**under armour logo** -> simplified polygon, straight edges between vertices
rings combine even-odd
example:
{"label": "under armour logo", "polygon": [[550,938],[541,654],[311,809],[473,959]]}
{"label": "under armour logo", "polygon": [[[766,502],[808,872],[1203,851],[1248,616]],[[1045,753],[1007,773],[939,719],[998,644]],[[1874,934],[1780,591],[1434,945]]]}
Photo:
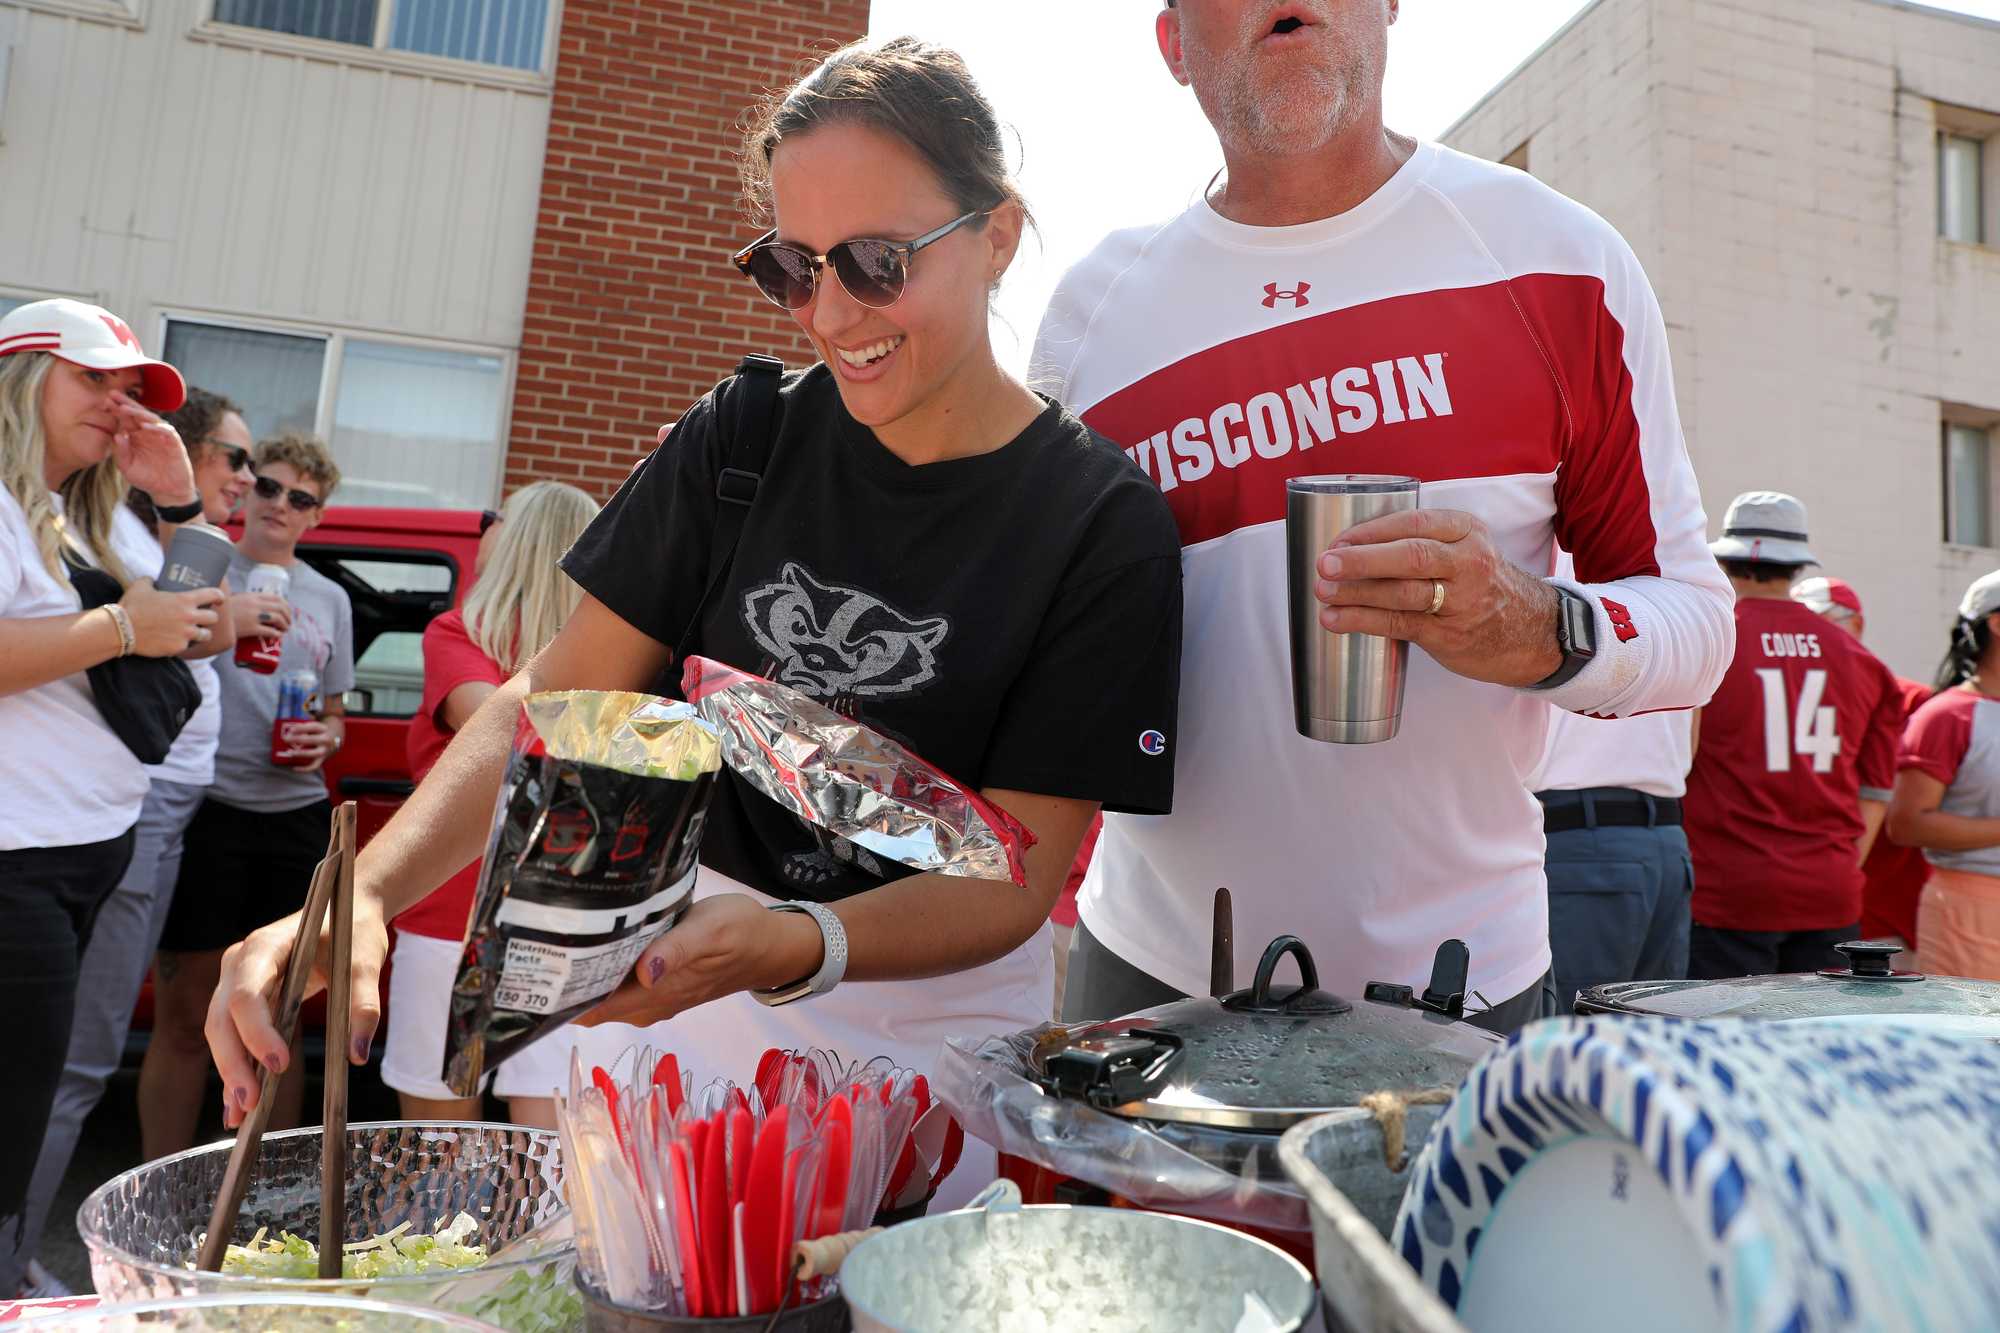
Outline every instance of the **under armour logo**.
{"label": "under armour logo", "polygon": [[1274,283],[1267,283],[1264,287],[1265,294],[1261,303],[1266,309],[1275,308],[1276,303],[1281,299],[1290,301],[1295,309],[1309,305],[1307,294],[1310,290],[1310,283],[1301,281],[1294,288],[1287,290],[1281,289]]}
{"label": "under armour logo", "polygon": [[141,351],[139,341],[127,325],[114,315],[104,314],[100,316],[109,327],[118,341],[136,351]]}

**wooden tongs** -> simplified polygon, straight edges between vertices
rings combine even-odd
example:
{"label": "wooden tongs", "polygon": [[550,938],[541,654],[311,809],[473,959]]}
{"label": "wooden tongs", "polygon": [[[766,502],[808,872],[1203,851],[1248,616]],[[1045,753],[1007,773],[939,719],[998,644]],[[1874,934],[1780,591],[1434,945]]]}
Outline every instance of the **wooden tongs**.
{"label": "wooden tongs", "polygon": [[[296,1035],[304,993],[324,920],[332,913],[332,953],[329,970],[325,1043],[321,1189],[318,1252],[320,1278],[340,1278],[344,1248],[350,979],[357,807],[351,800],[335,809],[328,853],[314,872],[276,1014],[276,1028],[288,1046]],[[218,1272],[236,1224],[270,1115],[280,1074],[266,1067],[261,1071],[259,1098],[238,1129],[198,1258],[198,1269]]]}

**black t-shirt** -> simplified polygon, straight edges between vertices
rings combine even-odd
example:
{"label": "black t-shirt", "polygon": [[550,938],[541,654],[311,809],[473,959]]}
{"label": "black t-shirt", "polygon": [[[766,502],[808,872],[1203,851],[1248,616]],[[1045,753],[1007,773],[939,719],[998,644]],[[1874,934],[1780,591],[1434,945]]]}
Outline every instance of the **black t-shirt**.
{"label": "black t-shirt", "polygon": [[[659,449],[639,466],[563,560],[563,568],[591,595],[656,641],[777,680],[878,730],[973,789],[995,787],[1098,802],[1110,810],[1163,815],[1171,805],[1182,614],[1179,535],[1163,496],[1123,453],[1053,402],[1013,441],[987,454],[910,467],[845,412],[830,372],[822,365],[785,377],[770,456],[725,584],[700,608],[710,576],[718,473],[727,464],[731,411],[716,407],[729,382],[694,405]],[[913,872],[801,821],[732,774],[725,774],[705,829],[702,863],[777,898],[834,901]],[[700,606],[693,644],[677,643]]]}

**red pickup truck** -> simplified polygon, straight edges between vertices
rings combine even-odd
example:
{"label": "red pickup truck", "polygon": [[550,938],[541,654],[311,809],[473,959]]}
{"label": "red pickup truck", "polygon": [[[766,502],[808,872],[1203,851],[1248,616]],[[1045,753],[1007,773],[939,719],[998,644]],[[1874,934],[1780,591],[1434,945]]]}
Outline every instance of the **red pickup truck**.
{"label": "red pickup truck", "polygon": [[[472,579],[481,526],[479,511],[335,507],[301,544],[299,556],[346,591],[353,608],[355,688],[347,697],[347,741],[324,769],[330,799],[357,801],[359,837],[364,844],[413,790],[406,748],[407,731],[422,699],[422,634],[432,618],[462,603]],[[152,1000],[150,976],[140,995],[132,1026],[134,1035],[151,1032]],[[305,1010],[309,1030],[323,1028],[323,997],[316,997]],[[136,1059],[135,1042],[126,1051],[127,1062]]]}

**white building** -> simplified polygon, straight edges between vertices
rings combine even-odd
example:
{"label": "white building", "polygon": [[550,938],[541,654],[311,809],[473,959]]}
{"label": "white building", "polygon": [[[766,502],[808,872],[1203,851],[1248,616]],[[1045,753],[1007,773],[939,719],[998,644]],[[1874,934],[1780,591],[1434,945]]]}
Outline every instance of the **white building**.
{"label": "white building", "polygon": [[1971,578],[2000,566],[2000,25],[1892,0],[1596,0],[1441,137],[1455,148],[1518,165],[1603,214],[1627,236],[1654,281],[1670,332],[1680,408],[1713,531],[1733,494],[1762,487],[1792,491],[1808,504],[1814,545],[1828,572],[1852,581],[1868,607],[1870,644],[1902,675],[1927,677],[1942,654],[1956,601]]}
{"label": "white building", "polygon": [[238,398],[259,434],[292,427],[333,439],[346,474],[341,501],[484,507],[498,495],[532,253],[549,117],[557,15],[554,0],[0,0],[0,311],[49,295],[72,295],[112,308],[190,379]]}

